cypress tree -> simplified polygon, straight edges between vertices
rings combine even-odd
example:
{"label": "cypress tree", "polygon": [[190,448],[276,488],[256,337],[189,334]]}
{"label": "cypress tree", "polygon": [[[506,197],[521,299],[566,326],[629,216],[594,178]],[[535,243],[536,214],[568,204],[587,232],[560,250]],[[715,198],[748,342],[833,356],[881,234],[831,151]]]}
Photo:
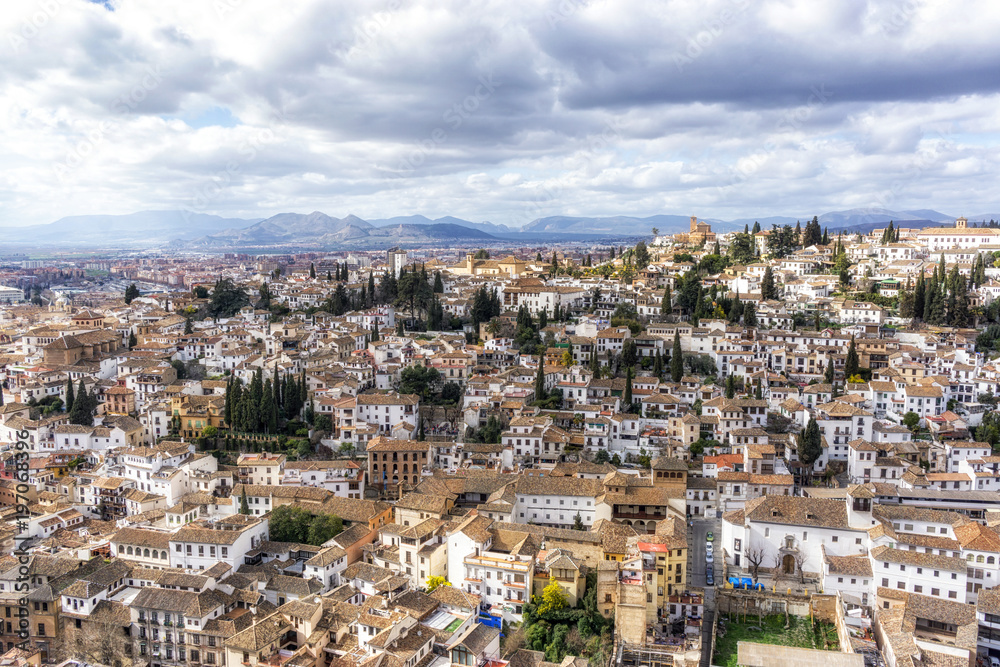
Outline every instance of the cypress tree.
{"label": "cypress tree", "polygon": [[535,396],[535,400],[542,400],[545,396],[545,385],[544,362],[544,354],[539,354],[538,368],[537,371],[534,386]]}
{"label": "cypress tree", "polygon": [[[130,332],[128,339],[127,346],[130,350],[137,345],[137,338],[134,332]],[[186,331],[185,333],[191,333]],[[190,320],[187,321],[190,322]]]}
{"label": "cypress tree", "polygon": [[278,365],[276,361],[273,369],[272,376],[272,390],[273,394],[272,399],[276,412],[280,413],[283,406],[281,392],[281,379],[278,372]]}
{"label": "cypress tree", "polygon": [[245,483],[242,487],[240,505],[240,514],[248,515],[250,513],[247,495],[246,492],[246,486]]}
{"label": "cypress tree", "polygon": [[311,262],[310,265],[309,272],[309,276],[312,280],[316,278],[316,273],[314,263]]}
{"label": "cypress tree", "polygon": [[922,319],[924,314],[926,289],[924,273],[922,270],[918,275],[914,291],[914,298],[913,309],[914,317],[918,319]]}
{"label": "cypress tree", "polygon": [[436,271],[435,274],[433,289],[433,292],[440,294],[444,292],[443,279],[440,271]]}
{"label": "cypress tree", "polygon": [[834,367],[832,358],[829,358],[825,369],[824,376],[824,383],[833,385],[834,380]]}
{"label": "cypress tree", "polygon": [[284,379],[283,394],[284,398],[283,405],[284,413],[286,419],[293,419],[297,411],[295,404],[298,393],[294,377],[286,375]]}
{"label": "cypress tree", "polygon": [[936,268],[934,274],[926,285],[924,300],[924,308],[921,316],[924,322],[932,323],[932,319],[933,302],[938,291],[936,277],[937,273]]}
{"label": "cypress tree", "polygon": [[743,307],[739,297],[739,293],[737,292],[730,306],[728,317],[729,324],[738,324],[742,316]]}
{"label": "cypress tree", "polygon": [[633,370],[631,366],[626,368],[626,379],[623,400],[623,409],[625,413],[632,413],[632,408],[633,398],[632,394]]}
{"label": "cypress tree", "polygon": [[662,377],[664,369],[663,362],[663,358],[661,353],[659,349],[657,349],[655,354],[653,367],[654,375],[658,378]]}
{"label": "cypress tree", "polygon": [[379,336],[378,321],[374,319],[372,323],[371,334],[371,342],[379,342]]}
{"label": "cypress tree", "polygon": [[679,335],[679,331],[675,329],[675,334],[673,344],[671,358],[671,377],[674,382],[679,382],[683,376],[683,359]]}
{"label": "cypress tree", "polygon": [[272,433],[276,432],[277,422],[277,418],[273,396],[273,390],[270,378],[264,381],[261,401],[259,411],[263,428],[266,433]]}
{"label": "cypress tree", "polygon": [[71,412],[74,404],[74,390],[73,383],[71,377],[67,377],[67,383],[65,393],[66,393],[65,408],[67,413]]}
{"label": "cypress tree", "polygon": [[953,326],[960,327],[967,327],[970,323],[970,314],[968,292],[964,277],[959,276],[959,283],[957,288],[956,305],[955,315],[953,319]]}
{"label": "cypress tree", "polygon": [[845,365],[845,379],[859,374],[859,359],[855,343],[855,337],[852,335],[847,354]]}
{"label": "cypress tree", "polygon": [[761,285],[761,296],[762,300],[768,300],[775,299],[778,297],[773,274],[770,264],[768,265],[765,270]]}
{"label": "cypress tree", "polygon": [[590,369],[593,374],[593,377],[598,377],[600,373],[600,368],[599,361],[597,355],[596,350],[592,350],[590,357]]}
{"label": "cypress tree", "polygon": [[725,398],[729,399],[733,399],[735,396],[735,390],[736,386],[735,381],[735,376],[730,374],[726,379],[725,388]]}
{"label": "cypress tree", "polygon": [[813,463],[821,457],[823,449],[822,439],[817,422],[814,418],[810,418],[807,426],[799,440],[798,454],[801,461],[808,466],[812,466]]}
{"label": "cypress tree", "polygon": [[232,376],[227,377],[226,386],[224,406],[224,422],[227,427],[231,427],[232,423]]}
{"label": "cypress tree", "polygon": [[669,317],[672,311],[672,298],[671,289],[669,283],[665,288],[663,297],[661,303],[661,314],[664,318]]}

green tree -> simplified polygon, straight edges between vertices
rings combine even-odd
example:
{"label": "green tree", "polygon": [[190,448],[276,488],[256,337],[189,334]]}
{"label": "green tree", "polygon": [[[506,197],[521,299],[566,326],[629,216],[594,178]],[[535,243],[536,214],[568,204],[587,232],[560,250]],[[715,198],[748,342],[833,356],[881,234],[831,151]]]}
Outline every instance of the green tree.
{"label": "green tree", "polygon": [[768,265],[765,270],[761,285],[761,296],[762,300],[770,300],[779,298],[772,270],[770,265]]}
{"label": "green tree", "polygon": [[246,292],[229,278],[220,278],[213,287],[207,308],[208,315],[213,318],[231,317],[251,303]]}
{"label": "green tree", "polygon": [[93,426],[93,412],[97,405],[96,399],[88,393],[82,377],[81,376],[77,389],[72,409],[69,412],[69,422],[76,425],[89,426]]}
{"label": "green tree", "polygon": [[540,399],[546,395],[545,386],[544,355],[539,355],[538,366],[534,386],[534,391],[536,400]]}
{"label": "green tree", "polygon": [[852,335],[847,353],[844,372],[845,372],[845,377],[851,377],[859,374],[859,357],[856,348],[855,337]]}
{"label": "green tree", "polygon": [[314,264],[311,261],[309,269],[309,275],[310,279],[315,279],[316,277],[316,273]]}
{"label": "green tree", "polygon": [[322,513],[317,515],[310,521],[307,536],[305,543],[315,546],[320,546],[329,540],[343,532],[343,523],[341,518],[333,514]]}
{"label": "green tree", "polygon": [[582,520],[582,517],[578,511],[574,518],[574,524],[573,529],[579,531],[585,531],[586,529]]}
{"label": "green tree", "polygon": [[622,362],[626,367],[634,367],[638,361],[638,357],[637,346],[635,340],[630,338],[623,343]]}
{"label": "green tree", "polygon": [[661,315],[665,320],[671,314],[672,308],[672,298],[670,286],[668,284],[665,288],[663,297],[661,303]]}
{"label": "green tree", "polygon": [[[66,395],[65,404],[66,412],[71,412],[75,399],[74,389],[72,379],[71,377],[67,377],[65,393]],[[0,395],[2,395],[2,390],[0,390]]]}
{"label": "green tree", "polygon": [[746,265],[754,262],[755,258],[755,245],[752,237],[747,233],[740,233],[735,235],[729,247],[729,254],[732,260],[735,264]]}
{"label": "green tree", "polygon": [[280,542],[307,543],[310,527],[313,520],[312,514],[300,506],[294,505],[282,505],[271,511],[269,518],[269,532],[270,540]]}
{"label": "green tree", "polygon": [[425,399],[430,387],[439,380],[440,374],[437,369],[416,365],[404,368],[401,373],[400,392],[406,394],[416,394]]}
{"label": "green tree", "polygon": [[679,331],[675,329],[675,334],[673,344],[671,358],[671,379],[675,382],[679,382],[683,376],[683,355],[680,342]]}
{"label": "green tree", "polygon": [[632,413],[633,407],[633,398],[632,394],[633,388],[633,366],[626,366],[626,378],[625,387],[623,395],[623,406],[622,408],[625,413]]}
{"label": "green tree", "polygon": [[250,511],[248,501],[246,490],[246,485],[242,485],[241,495],[240,502],[240,507],[239,514],[249,515]]}
{"label": "green tree", "polygon": [[916,430],[919,424],[920,420],[920,416],[916,413],[911,410],[904,415],[903,420],[903,425],[910,429],[912,431]]}
{"label": "green tree", "polygon": [[133,283],[126,288],[124,295],[124,300],[126,305],[129,305],[134,299],[139,297],[140,295],[139,291],[136,285]]}
{"label": "green tree", "polygon": [[814,418],[810,418],[806,428],[799,439],[798,455],[800,460],[807,466],[811,466],[822,456],[823,450],[823,444],[821,435],[818,424]]}
{"label": "green tree", "polygon": [[645,270],[648,266],[650,262],[650,256],[646,245],[644,241],[639,241],[636,245],[634,251],[634,264],[638,270]]}

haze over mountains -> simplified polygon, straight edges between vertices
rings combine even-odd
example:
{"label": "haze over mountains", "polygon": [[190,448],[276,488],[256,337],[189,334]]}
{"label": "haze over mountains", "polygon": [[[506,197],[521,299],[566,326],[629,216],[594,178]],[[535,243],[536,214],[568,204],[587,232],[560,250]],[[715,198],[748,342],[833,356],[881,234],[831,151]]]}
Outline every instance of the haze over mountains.
{"label": "haze over mountains", "polygon": [[[228,218],[186,211],[143,211],[125,215],[87,215],[66,217],[49,224],[24,227],[0,228],[0,237],[8,244],[38,246],[115,247],[192,249],[259,248],[287,246],[333,249],[375,249],[397,245],[426,246],[519,241],[578,240],[648,236],[655,227],[663,234],[689,229],[690,215],[664,214],[644,217],[626,216],[589,217],[551,216],[537,219],[520,228],[486,222],[474,222],[450,216],[433,219],[417,215],[368,220],[351,215],[339,219],[323,213],[281,213],[265,219]],[[893,220],[897,226],[920,227],[954,223],[955,216],[928,209],[895,211],[884,209],[855,209],[819,214],[820,224],[832,230],[865,231],[882,226]],[[725,220],[700,217],[720,232],[735,231],[759,222],[762,228],[808,221],[812,216],[778,216]],[[1000,219],[1000,214],[966,215],[971,223]]]}

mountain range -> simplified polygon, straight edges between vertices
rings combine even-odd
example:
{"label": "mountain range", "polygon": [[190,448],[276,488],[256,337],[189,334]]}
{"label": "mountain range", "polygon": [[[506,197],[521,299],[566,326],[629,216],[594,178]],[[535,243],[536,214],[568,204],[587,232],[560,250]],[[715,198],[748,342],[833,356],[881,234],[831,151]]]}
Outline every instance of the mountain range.
{"label": "mountain range", "polygon": [[[66,217],[46,225],[0,228],[0,237],[9,245],[142,248],[211,249],[294,247],[332,249],[375,249],[397,245],[436,246],[505,242],[580,241],[648,236],[655,227],[663,234],[688,230],[691,216],[667,214],[640,217],[627,215],[599,217],[552,216],[536,219],[521,228],[487,222],[474,222],[450,216],[431,219],[421,214],[366,220],[351,214],[339,219],[323,213],[281,213],[265,219],[228,218],[186,211],[143,211],[125,215],[86,215]],[[819,214],[819,224],[832,230],[865,231],[886,225],[891,219],[898,226],[914,228],[953,223],[956,217],[933,210],[850,209]],[[740,230],[758,221],[764,230],[774,225],[805,223],[813,216],[803,215],[799,217],[781,216],[727,220],[699,217],[720,232]],[[999,219],[1000,214],[967,215],[971,223]]]}

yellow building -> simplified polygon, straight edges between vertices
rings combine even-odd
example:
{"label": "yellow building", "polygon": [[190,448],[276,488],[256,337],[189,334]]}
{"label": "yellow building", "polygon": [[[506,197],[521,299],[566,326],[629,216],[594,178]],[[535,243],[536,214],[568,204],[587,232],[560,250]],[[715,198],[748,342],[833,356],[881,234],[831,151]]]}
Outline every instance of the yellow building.
{"label": "yellow building", "polygon": [[174,419],[179,420],[180,426],[178,435],[187,438],[198,438],[209,425],[218,428],[224,427],[224,409],[225,397],[221,395],[195,396],[181,394],[171,398],[171,412]]}
{"label": "yellow building", "polygon": [[527,269],[527,263],[512,256],[508,256],[500,260],[484,259],[475,259],[473,253],[467,253],[465,262],[447,267],[451,273],[459,275],[482,276],[505,276],[511,278],[516,278],[524,274]]}
{"label": "yellow building", "polygon": [[688,233],[674,234],[674,242],[695,246],[716,242],[716,234],[711,230],[711,226],[707,223],[698,221],[696,216],[691,216],[690,221],[690,229]]}
{"label": "yellow building", "polygon": [[539,552],[536,564],[533,585],[533,595],[542,596],[544,588],[554,582],[562,588],[566,596],[568,607],[575,607],[585,594],[586,582],[586,574],[581,561],[573,557],[571,552],[560,549],[552,549],[546,552]]}

